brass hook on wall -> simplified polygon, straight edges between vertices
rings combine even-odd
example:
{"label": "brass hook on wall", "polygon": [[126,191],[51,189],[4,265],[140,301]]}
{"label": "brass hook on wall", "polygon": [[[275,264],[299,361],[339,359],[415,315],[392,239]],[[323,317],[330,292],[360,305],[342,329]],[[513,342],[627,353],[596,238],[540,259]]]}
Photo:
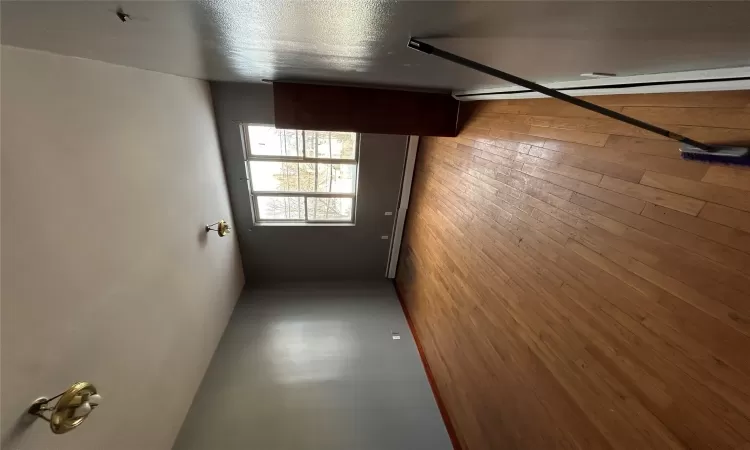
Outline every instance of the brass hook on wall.
{"label": "brass hook on wall", "polygon": [[[217,231],[220,237],[223,237],[227,235],[231,232],[231,228],[224,220],[220,220],[220,221],[210,225],[207,224],[205,228],[206,232],[213,231]],[[217,228],[210,228],[214,226],[217,226]]]}
{"label": "brass hook on wall", "polygon": [[[30,414],[41,418],[48,422],[53,433],[58,434],[64,434],[79,426],[101,402],[102,398],[92,384],[87,382],[77,382],[62,393],[52,398],[41,397],[34,402],[27,411]],[[50,406],[50,402],[58,398],[54,406]],[[49,418],[44,415],[45,411],[51,413]]]}

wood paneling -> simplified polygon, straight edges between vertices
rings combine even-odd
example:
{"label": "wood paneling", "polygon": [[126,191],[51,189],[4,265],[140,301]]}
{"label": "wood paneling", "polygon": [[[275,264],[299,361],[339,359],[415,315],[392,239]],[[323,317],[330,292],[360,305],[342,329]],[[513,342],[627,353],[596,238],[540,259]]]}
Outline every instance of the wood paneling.
{"label": "wood paneling", "polygon": [[[750,169],[680,161],[677,144],[636,132],[608,119],[597,117],[550,99],[478,103],[458,138],[422,138],[396,284],[456,436],[463,450],[511,448],[644,449],[750,448],[750,202]],[[662,123],[673,123],[683,132],[750,141],[746,118],[750,92],[590,97],[595,101]]]}
{"label": "wood paneling", "polygon": [[280,82],[273,82],[275,127],[282,128],[333,131],[350,131],[370,133],[410,135],[456,136],[459,107],[459,102],[449,94],[419,92],[396,90],[308,84]]}

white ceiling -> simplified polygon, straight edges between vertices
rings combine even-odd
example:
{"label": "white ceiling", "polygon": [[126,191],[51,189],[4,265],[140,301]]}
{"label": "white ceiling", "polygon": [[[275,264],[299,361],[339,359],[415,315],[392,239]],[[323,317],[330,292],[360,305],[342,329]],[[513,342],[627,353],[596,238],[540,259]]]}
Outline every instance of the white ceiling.
{"label": "white ceiling", "polygon": [[[94,1],[2,1],[2,43],[197,78],[234,81],[258,81],[262,79],[305,80],[463,90],[506,85],[499,81],[406,48],[409,36],[421,37],[434,45],[532,80],[547,82],[579,79],[582,72],[610,72],[625,75],[727,67],[750,66],[750,2],[601,2],[533,1],[493,2],[418,1],[406,2],[351,1],[341,2],[273,0],[224,1],[126,1],[121,3]],[[120,3],[133,20],[122,24],[114,14]]]}

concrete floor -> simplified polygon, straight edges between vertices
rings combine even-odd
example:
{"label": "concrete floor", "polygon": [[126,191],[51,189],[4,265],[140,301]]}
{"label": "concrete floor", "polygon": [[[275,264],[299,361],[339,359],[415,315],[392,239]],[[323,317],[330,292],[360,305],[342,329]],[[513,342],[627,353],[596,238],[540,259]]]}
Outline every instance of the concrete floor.
{"label": "concrete floor", "polygon": [[[291,284],[248,290],[241,297],[174,446],[175,450],[236,449],[291,450],[388,450],[451,449],[451,444],[431,391],[415,345],[392,284],[385,280],[371,283]],[[398,333],[402,339],[394,340],[391,333]]]}

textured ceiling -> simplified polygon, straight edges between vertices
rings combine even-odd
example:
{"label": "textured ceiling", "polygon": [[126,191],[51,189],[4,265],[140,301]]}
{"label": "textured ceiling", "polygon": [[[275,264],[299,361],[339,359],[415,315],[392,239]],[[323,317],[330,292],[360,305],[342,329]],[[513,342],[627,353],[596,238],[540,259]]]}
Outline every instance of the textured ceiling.
{"label": "textured ceiling", "polygon": [[[471,2],[429,1],[395,2],[351,1],[344,2],[263,0],[257,1],[212,1],[197,2],[171,1],[132,2],[68,1],[41,2],[31,1],[2,2],[2,43],[198,78],[234,81],[259,81],[263,79],[308,80],[460,90],[505,85],[492,79],[405,48],[409,36],[424,38],[432,44],[527,78],[544,82],[580,79],[579,74],[597,71],[627,75],[697,69],[750,66],[750,2]],[[123,25],[114,14],[120,3],[133,19]]]}

